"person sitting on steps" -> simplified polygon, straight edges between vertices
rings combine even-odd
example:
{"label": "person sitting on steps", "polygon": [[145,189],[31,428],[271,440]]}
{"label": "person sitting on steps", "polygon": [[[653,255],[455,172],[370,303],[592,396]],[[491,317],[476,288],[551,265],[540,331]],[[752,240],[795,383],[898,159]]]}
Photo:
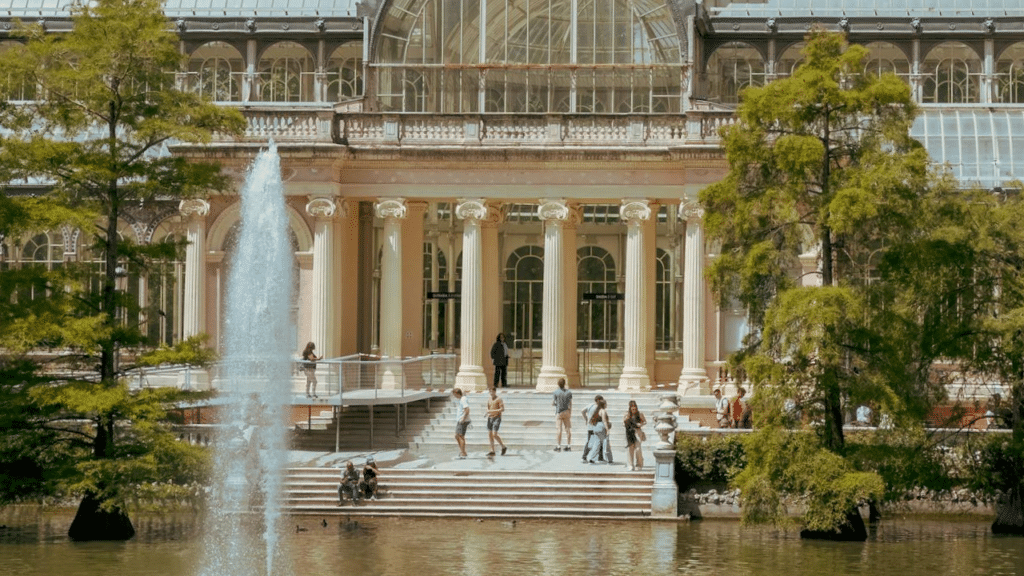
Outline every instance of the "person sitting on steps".
{"label": "person sitting on steps", "polygon": [[362,472],[363,476],[359,484],[359,492],[364,499],[372,500],[376,500],[378,488],[378,481],[379,471],[373,457],[368,457],[365,464]]}
{"label": "person sitting on steps", "polygon": [[338,506],[343,505],[346,494],[349,496],[354,504],[358,503],[359,483],[360,477],[358,472],[355,468],[353,462],[350,460],[346,462],[346,467],[341,474],[341,482],[338,488]]}

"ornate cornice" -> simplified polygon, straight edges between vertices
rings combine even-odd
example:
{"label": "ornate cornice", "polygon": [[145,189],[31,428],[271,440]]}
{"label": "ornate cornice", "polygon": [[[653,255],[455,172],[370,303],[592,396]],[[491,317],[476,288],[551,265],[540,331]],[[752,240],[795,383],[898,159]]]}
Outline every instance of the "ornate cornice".
{"label": "ornate cornice", "polygon": [[396,218],[400,219],[405,217],[407,210],[406,202],[404,198],[389,198],[379,200],[375,206],[375,215],[381,219]]}
{"label": "ornate cornice", "polygon": [[629,200],[623,200],[620,209],[620,218],[629,225],[639,224],[649,219],[652,212],[649,205],[650,201],[647,199],[631,199]]}
{"label": "ornate cornice", "polygon": [[182,200],[179,204],[179,210],[186,218],[202,218],[210,214],[210,205],[207,201],[200,199],[189,199],[187,200]]}

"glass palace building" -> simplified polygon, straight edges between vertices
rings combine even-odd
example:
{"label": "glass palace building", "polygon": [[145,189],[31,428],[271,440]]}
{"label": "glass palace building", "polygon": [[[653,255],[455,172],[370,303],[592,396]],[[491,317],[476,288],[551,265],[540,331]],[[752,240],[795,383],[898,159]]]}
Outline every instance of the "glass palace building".
{"label": "glass palace building", "polygon": [[[703,269],[716,250],[704,237],[698,191],[723,177],[727,168],[716,130],[733,121],[740,90],[791,74],[811,26],[841,31],[870,50],[868,69],[895,73],[909,84],[922,109],[913,130],[937,163],[947,164],[963,185],[1001,189],[1024,176],[1024,9],[1018,0],[781,0],[743,2],[664,0],[167,0],[164,10],[189,64],[171,71],[180,87],[242,111],[248,123],[244,136],[201,146],[172,145],[171,154],[218,159],[239,185],[254,154],[272,138],[280,150],[294,257],[296,352],[310,339],[327,358],[362,352],[402,358],[449,351],[460,355],[457,382],[468,389],[485,389],[492,369],[488,351],[499,331],[509,335],[511,384],[549,390],[563,376],[574,387],[641,389],[669,383],[688,395],[708,394],[711,381],[729,380],[724,360],[739,347],[747,329],[744,309],[718,305],[703,281]],[[201,332],[220,342],[226,281],[239,225],[239,199],[236,193],[128,209],[118,231],[138,244],[171,236],[189,241],[184,258],[142,273],[128,268],[125,286],[142,305],[150,338],[167,344]],[[1,238],[0,269],[16,266],[57,267],[68,261],[101,261],[89,248],[86,231],[65,229],[23,238]],[[67,0],[0,0],[0,51],[10,47],[13,20],[38,21],[55,34],[70,28]],[[12,101],[35,98],[35,88],[6,78]],[[818,266],[813,245],[801,262],[812,277]],[[7,193],[30,193],[46,184],[18,182]]]}

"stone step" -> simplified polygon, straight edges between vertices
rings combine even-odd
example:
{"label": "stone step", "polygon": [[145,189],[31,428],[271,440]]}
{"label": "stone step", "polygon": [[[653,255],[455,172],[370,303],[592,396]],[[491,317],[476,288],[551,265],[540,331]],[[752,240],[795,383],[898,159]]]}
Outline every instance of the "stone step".
{"label": "stone step", "polygon": [[598,517],[637,518],[649,516],[654,478],[653,469],[635,472],[605,470],[593,472],[500,470],[490,471],[455,471],[428,469],[382,469],[380,477],[381,499],[337,506],[338,468],[293,468],[288,471],[285,480],[285,505],[292,512],[303,513],[421,516],[533,517]]}

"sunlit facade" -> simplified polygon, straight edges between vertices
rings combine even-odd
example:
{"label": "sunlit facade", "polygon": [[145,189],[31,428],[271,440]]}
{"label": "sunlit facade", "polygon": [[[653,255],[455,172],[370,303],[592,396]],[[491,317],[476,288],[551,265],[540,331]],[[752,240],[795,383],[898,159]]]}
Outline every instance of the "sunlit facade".
{"label": "sunlit facade", "polygon": [[[177,31],[188,64],[171,74],[179,86],[241,110],[249,122],[244,138],[217,138],[209,147],[171,146],[172,154],[218,157],[240,184],[255,151],[273,137],[281,151],[295,262],[295,348],[312,339],[329,358],[359,352],[408,357],[445,351],[460,354],[458,384],[480,390],[490,382],[489,348],[498,332],[506,333],[513,351],[509,377],[512,385],[550,389],[563,376],[573,386],[638,389],[667,384],[693,395],[707,394],[713,381],[731,382],[724,363],[748,331],[743,308],[718,305],[704,284],[703,270],[716,248],[705,242],[697,193],[727,171],[716,130],[732,122],[743,90],[792,73],[810,25],[843,31],[869,49],[868,71],[893,72],[909,84],[922,112],[913,129],[937,162],[947,164],[965,185],[1008,189],[1024,170],[1024,73],[1024,10],[1010,0],[884,3],[875,0],[742,2],[675,0],[430,0],[223,2],[170,0],[164,4],[169,26]],[[128,210],[119,233],[140,244],[169,236],[189,241],[182,259],[149,271],[124,270],[123,281],[145,310],[141,320],[153,341],[172,342],[202,331],[220,343],[225,289],[240,212],[237,194]],[[86,234],[64,230],[29,237],[1,239],[0,269],[91,261]],[[13,45],[5,25],[18,18],[40,21],[56,34],[68,27],[65,9],[47,0],[0,0],[0,51]],[[36,87],[1,78],[5,98],[13,102],[37,98]],[[801,263],[812,282],[818,261],[811,245]],[[45,183],[14,183],[11,193],[29,193]]]}

